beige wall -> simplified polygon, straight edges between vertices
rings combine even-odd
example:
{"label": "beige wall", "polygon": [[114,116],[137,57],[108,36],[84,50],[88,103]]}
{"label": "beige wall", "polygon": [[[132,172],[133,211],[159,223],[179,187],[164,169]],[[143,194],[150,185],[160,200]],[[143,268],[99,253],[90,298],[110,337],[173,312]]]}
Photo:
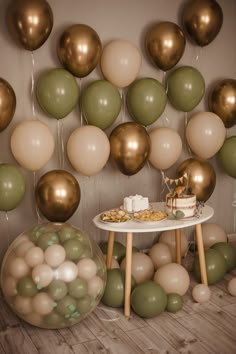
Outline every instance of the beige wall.
{"label": "beige wall", "polygon": [[[84,23],[95,29],[102,41],[103,45],[114,39],[127,39],[138,46],[142,54],[142,64],[139,77],[152,77],[162,81],[162,72],[150,64],[145,54],[143,46],[145,29],[152,23],[166,20],[180,24],[181,18],[181,8],[185,2],[181,0],[65,0],[47,0],[52,8],[54,16],[54,25],[52,33],[46,43],[34,53],[34,79],[37,80],[37,76],[42,70],[60,66],[56,53],[58,39],[65,28],[72,24]],[[149,197],[151,201],[159,201],[161,197],[163,187],[160,176],[160,172],[147,164],[139,173],[131,177],[124,176],[115,167],[110,160],[103,170],[95,177],[83,177],[73,170],[66,157],[65,169],[71,172],[78,179],[82,193],[81,201],[78,209],[69,222],[74,225],[89,231],[95,240],[106,239],[105,233],[96,230],[92,224],[92,218],[102,210],[120,205],[124,196],[138,193]],[[11,163],[16,163],[10,151],[9,142],[11,134],[17,123],[32,117],[32,102],[30,94],[31,85],[32,63],[31,53],[21,48],[10,38],[5,25],[5,10],[8,0],[0,0],[0,76],[8,81],[13,87],[17,97],[17,108],[13,121],[0,135],[0,162]],[[192,65],[201,71],[205,79],[207,89],[205,99],[196,107],[195,112],[208,110],[207,105],[207,96],[211,85],[218,79],[229,78],[236,79],[236,48],[235,44],[236,28],[236,0],[218,0],[224,14],[224,21],[222,29],[216,39],[208,46],[202,49],[187,42],[186,49],[179,65]],[[13,239],[26,229],[37,223],[33,199],[33,174],[21,169],[27,180],[27,189],[24,200],[20,206],[9,214],[9,224],[6,220],[4,213],[0,213],[0,256],[5,252],[7,245],[7,236]],[[219,223],[228,232],[234,232],[234,215],[236,211],[232,206],[236,185],[234,179],[226,176],[220,168],[214,157],[209,161],[214,165],[217,176],[217,184],[214,192],[208,203],[215,208],[215,214],[211,222]],[[169,127],[175,128],[183,138],[184,114],[175,110],[168,103],[162,117],[148,129],[156,127],[166,126],[168,121]],[[78,108],[64,119],[64,138],[66,142],[71,132],[80,124]],[[36,114],[40,120],[48,125],[56,138],[56,120],[46,117],[36,103]],[[135,244],[147,248],[152,242],[154,235],[136,235]],[[38,173],[39,177],[49,170],[58,168],[58,157],[56,151],[50,162]],[[82,86],[89,82],[103,77],[98,67],[86,78],[82,79]],[[187,152],[183,151],[182,156],[176,164],[166,172],[169,177],[174,176],[176,168],[180,162],[189,157]],[[130,120],[126,110],[122,110],[114,126],[121,122]],[[227,130],[227,136],[235,135],[236,127]],[[122,234],[119,239],[125,241]]]}

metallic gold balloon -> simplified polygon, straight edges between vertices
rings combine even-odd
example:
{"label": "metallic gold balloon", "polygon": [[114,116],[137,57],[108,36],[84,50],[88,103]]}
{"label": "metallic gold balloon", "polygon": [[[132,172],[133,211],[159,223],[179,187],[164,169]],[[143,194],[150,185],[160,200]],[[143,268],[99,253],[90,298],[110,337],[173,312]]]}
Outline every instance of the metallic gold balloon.
{"label": "metallic gold balloon", "polygon": [[53,25],[53,15],[52,10],[50,6],[46,0],[12,0],[7,10],[6,19],[8,28],[12,36],[22,45],[24,49],[32,51],[37,49],[42,46],[47,39],[51,32]]}
{"label": "metallic gold balloon", "polygon": [[99,37],[95,30],[88,26],[83,24],[78,24],[69,27],[65,30],[60,39],[57,51],[59,59],[63,66],[74,75],[80,78],[87,76],[94,69],[98,63],[101,55],[102,49],[102,45]]}
{"label": "metallic gold balloon", "polygon": [[195,195],[198,201],[206,202],[209,198],[213,192],[216,184],[216,174],[213,167],[208,161],[198,158],[189,158],[181,163],[177,170],[178,176],[182,176],[185,173],[187,173],[189,177],[188,182],[188,187],[190,187]]}
{"label": "metallic gold balloon", "polygon": [[155,24],[147,33],[145,42],[147,51],[155,65],[164,71],[170,70],[173,67],[178,63],[184,52],[186,42],[184,34],[180,27],[176,24],[171,22],[160,22],[162,23]]}
{"label": "metallic gold balloon", "polygon": [[64,170],[52,170],[43,175],[39,180],[37,184],[35,192],[36,202],[39,209],[46,218],[51,221],[56,222],[64,222],[70,218],[74,213],[78,206],[80,201],[80,188],[78,183],[74,176],[68,172]]}
{"label": "metallic gold balloon", "polygon": [[226,79],[217,83],[209,96],[208,105],[209,103],[209,109],[213,112],[217,114],[222,120],[226,128],[230,128],[236,124],[236,80],[232,79]]}
{"label": "metallic gold balloon", "polygon": [[11,121],[14,115],[16,106],[16,97],[13,89],[9,83],[5,80],[1,78],[0,79],[0,132],[4,130],[8,125]]}
{"label": "metallic gold balloon", "polygon": [[136,123],[130,122],[129,122],[118,125],[112,132],[110,136],[111,157],[113,158],[117,166],[122,173],[126,175],[133,175],[140,171],[149,157],[150,149],[150,138],[144,127]]}
{"label": "metallic gold balloon", "polygon": [[192,0],[187,3],[183,10],[183,24],[191,40],[195,43],[202,47],[207,45],[213,41],[218,34],[222,26],[223,20],[223,13],[221,8],[217,1],[213,0]]}

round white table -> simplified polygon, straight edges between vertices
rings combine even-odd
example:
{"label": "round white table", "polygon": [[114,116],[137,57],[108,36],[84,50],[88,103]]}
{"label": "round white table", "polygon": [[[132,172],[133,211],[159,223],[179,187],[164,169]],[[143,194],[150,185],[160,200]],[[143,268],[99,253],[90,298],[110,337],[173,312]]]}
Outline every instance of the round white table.
{"label": "round white table", "polygon": [[[132,247],[133,238],[133,234],[138,233],[142,233],[157,232],[169,230],[175,230],[176,250],[176,262],[181,264],[181,229],[186,228],[194,225],[196,229],[196,239],[197,243],[200,267],[201,279],[202,283],[207,285],[207,276],[203,244],[201,224],[213,217],[214,211],[212,207],[205,205],[200,210],[197,216],[179,220],[175,220],[165,219],[161,221],[153,222],[141,222],[132,220],[122,223],[109,223],[101,221],[100,214],[94,217],[93,221],[96,227],[109,232],[108,236],[107,265],[107,269],[111,268],[113,249],[115,233],[126,233],[126,261],[125,284],[125,292],[124,313],[126,317],[130,317],[130,306],[131,284]],[[151,203],[153,209],[165,211],[165,202],[160,202],[158,203]]]}

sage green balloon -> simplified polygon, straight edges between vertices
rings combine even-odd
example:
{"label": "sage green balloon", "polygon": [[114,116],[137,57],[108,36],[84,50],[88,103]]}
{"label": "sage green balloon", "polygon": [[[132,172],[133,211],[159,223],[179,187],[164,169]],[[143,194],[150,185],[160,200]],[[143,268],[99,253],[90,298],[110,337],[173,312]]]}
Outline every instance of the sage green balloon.
{"label": "sage green balloon", "polygon": [[220,252],[223,256],[225,260],[226,264],[227,272],[229,272],[235,268],[236,266],[236,251],[235,247],[231,244],[226,242],[219,242],[210,247]]}
{"label": "sage green balloon", "polygon": [[37,246],[38,246],[43,250],[45,251],[48,247],[53,245],[54,244],[59,244],[59,239],[57,233],[53,232],[42,232],[44,233],[39,234],[41,233],[37,234],[39,235],[37,239]]}
{"label": "sage green balloon", "polygon": [[68,291],[67,285],[62,281],[60,280],[53,280],[49,285],[47,291],[48,289],[48,295],[53,299],[56,301],[58,301],[62,299],[67,295]]}
{"label": "sage green balloon", "polygon": [[[111,269],[107,270],[107,280],[105,290],[102,299],[103,304],[115,308],[122,307],[124,304],[125,282],[125,272],[124,270],[119,268],[114,268],[116,269]],[[131,282],[131,289],[133,289],[134,288],[136,284],[134,279],[132,275]]]}
{"label": "sage green balloon", "polygon": [[233,178],[236,178],[236,136],[232,136],[228,138],[227,138],[219,151],[218,156],[220,163],[223,169],[226,173],[227,174]]}
{"label": "sage green balloon", "polygon": [[65,321],[64,317],[59,314],[58,313],[53,311],[49,314],[45,316],[44,317],[44,321],[47,326],[47,328],[53,329],[57,329],[60,328],[65,327]]}
{"label": "sage green balloon", "polygon": [[131,295],[131,306],[135,313],[144,318],[150,318],[155,317],[161,314],[165,309],[167,305],[167,296],[165,292],[161,286],[157,284],[152,281],[147,281],[138,285],[133,291]]}
{"label": "sage green balloon", "polygon": [[[126,247],[124,245],[117,241],[114,241],[113,250],[113,255],[114,259],[118,261],[120,263],[123,258],[125,257],[126,253]],[[101,242],[99,245],[100,249],[102,250],[103,254],[107,254],[108,244],[108,242],[104,241],[106,242]]]}
{"label": "sage green balloon", "polygon": [[31,277],[24,277],[19,280],[18,279],[17,286],[17,290],[19,295],[25,297],[33,297],[38,292],[36,284],[34,282]]}
{"label": "sage green balloon", "polygon": [[194,109],[198,105],[202,98],[205,92],[205,83],[204,79],[202,75],[198,70],[191,66],[182,66],[171,72],[167,79],[167,95],[172,105],[179,111],[188,112]]}
{"label": "sage green balloon", "polygon": [[[214,284],[218,282],[223,278],[227,271],[226,262],[222,254],[218,251],[212,248],[209,248],[209,249],[205,251],[205,255],[206,267],[208,283],[210,285]],[[193,271],[196,278],[200,283],[201,280],[199,260],[199,259],[198,255],[196,255],[194,261]]]}
{"label": "sage green balloon", "polygon": [[182,309],[183,305],[183,299],[179,294],[173,293],[171,293],[167,295],[167,304],[166,309],[168,312],[175,313]]}
{"label": "sage green balloon", "polygon": [[39,77],[36,86],[36,96],[39,104],[46,114],[50,117],[58,119],[61,119],[67,116],[74,108],[78,102],[79,94],[79,88],[76,80],[74,76],[66,70],[60,68],[56,68],[43,72]]}
{"label": "sage green balloon", "polygon": [[83,243],[75,238],[73,239],[67,240],[63,245],[66,252],[66,259],[69,260],[74,261],[78,261],[82,255],[84,251]]}
{"label": "sage green balloon", "polygon": [[164,110],[167,102],[167,98],[165,90],[162,84],[157,80],[150,78],[144,78],[136,81],[128,88],[127,96],[126,100],[129,113],[134,120],[142,125],[147,126],[153,123],[160,117]]}
{"label": "sage green balloon", "polygon": [[9,211],[14,209],[20,204],[23,199],[25,192],[25,181],[24,177],[20,171],[16,166],[9,164],[0,164],[0,211]]}
{"label": "sage green balloon", "polygon": [[94,302],[93,298],[88,295],[85,296],[77,301],[77,308],[78,312],[82,315],[87,314],[94,308]]}
{"label": "sage green balloon", "polygon": [[83,279],[77,278],[69,283],[68,286],[69,295],[75,298],[81,298],[88,294],[88,285],[87,281]]}
{"label": "sage green balloon", "polygon": [[75,300],[73,297],[67,295],[57,303],[56,310],[59,314],[65,316],[65,318],[70,317],[68,316],[75,312],[76,312],[77,306],[76,298]]}
{"label": "sage green balloon", "polygon": [[80,107],[84,118],[89,125],[93,125],[103,130],[109,128],[114,122],[118,116],[121,109],[121,97],[119,93],[118,89],[109,82],[105,80],[97,80],[88,85],[82,92],[80,99]]}
{"label": "sage green balloon", "polygon": [[61,243],[63,243],[68,240],[74,238],[76,235],[76,231],[72,228],[69,226],[65,226],[61,228],[60,231],[58,231],[59,238]]}

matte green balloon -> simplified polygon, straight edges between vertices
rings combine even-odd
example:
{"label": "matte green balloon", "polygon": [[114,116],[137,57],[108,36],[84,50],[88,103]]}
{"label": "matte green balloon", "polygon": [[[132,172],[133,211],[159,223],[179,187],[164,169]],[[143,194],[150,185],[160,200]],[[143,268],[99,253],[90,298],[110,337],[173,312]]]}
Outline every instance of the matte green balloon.
{"label": "matte green balloon", "polygon": [[[113,255],[114,259],[118,261],[120,263],[123,258],[125,257],[126,253],[126,247],[124,245],[117,241],[114,241],[113,251]],[[100,249],[102,250],[103,254],[107,254],[108,244],[108,242],[104,241],[106,242],[101,242],[99,245]]]}
{"label": "matte green balloon", "polygon": [[54,280],[49,284],[48,289],[48,295],[53,299],[56,301],[58,301],[64,298],[66,295],[68,291],[67,285],[62,281],[60,280]]}
{"label": "matte green balloon", "polygon": [[76,235],[76,231],[69,226],[65,226],[63,227],[62,227],[58,233],[59,237],[61,243],[63,243],[68,240],[74,238]]}
{"label": "matte green balloon", "polygon": [[66,70],[64,69],[58,68],[56,69],[52,69],[42,73],[39,77],[36,87],[36,94],[38,102],[41,107],[49,117],[60,119],[66,117],[74,108],[78,101],[79,95],[79,88],[75,77]]}
{"label": "matte green balloon", "polygon": [[80,100],[80,105],[83,116],[88,124],[93,125],[100,128],[104,130],[111,126],[118,116],[121,109],[121,98],[118,89],[109,82],[105,80],[98,80],[93,82],[84,89],[81,95]]}
{"label": "matte green balloon", "polygon": [[65,321],[64,317],[59,314],[55,312],[51,312],[51,313],[45,316],[44,317],[44,321],[47,326],[47,328],[54,329],[55,329],[66,326],[65,325]]}
{"label": "matte green balloon", "polygon": [[77,306],[77,300],[72,297],[67,295],[57,303],[56,310],[59,314],[65,316],[65,318],[69,317],[69,315],[74,314],[72,313],[76,312]]}
{"label": "matte green balloon", "polygon": [[128,110],[132,118],[136,121],[142,125],[147,126],[153,123],[160,117],[164,110],[166,105],[167,99],[166,93],[164,88],[161,83],[157,80],[150,78],[145,78],[136,81],[128,88],[127,97],[126,101]]}
{"label": "matte green balloon", "polygon": [[[206,267],[207,274],[208,284],[211,285],[216,283],[222,279],[226,273],[227,269],[225,260],[221,253],[213,248],[209,248],[209,249],[205,251],[205,255]],[[201,281],[200,268],[198,255],[196,255],[194,262],[193,271],[196,278],[199,282]]]}
{"label": "matte green balloon", "polygon": [[210,248],[212,248],[220,252],[223,256],[225,260],[227,269],[227,272],[229,272],[235,268],[236,266],[236,250],[234,246],[229,243],[225,242],[220,242],[215,244]]}
{"label": "matte green balloon", "polygon": [[87,314],[94,308],[94,302],[93,298],[88,295],[85,296],[77,301],[77,308],[78,312],[82,315]]}
{"label": "matte green balloon", "polygon": [[64,248],[66,252],[66,259],[69,260],[74,261],[78,261],[82,255],[84,251],[83,243],[75,238],[73,239],[67,240],[64,244]]}
{"label": "matte green balloon", "polygon": [[78,279],[76,279],[72,281],[68,284],[69,295],[76,298],[81,298],[88,294],[88,284],[86,280],[77,278]]}
{"label": "matte green balloon", "polygon": [[24,297],[33,297],[38,292],[36,284],[34,282],[31,277],[24,277],[19,280],[18,279],[17,286],[17,290],[19,294],[20,295]]}
{"label": "matte green balloon", "polygon": [[21,202],[24,196],[25,192],[25,181],[24,177],[20,171],[16,166],[9,164],[0,164],[0,211],[9,211],[15,209]]}
{"label": "matte green balloon", "polygon": [[155,317],[161,314],[165,309],[167,305],[167,296],[165,292],[160,285],[157,284],[152,281],[149,281],[142,283],[136,287],[133,291],[131,295],[131,306],[135,313],[144,318],[150,318]]}
{"label": "matte green balloon", "polygon": [[179,294],[173,293],[171,293],[167,295],[167,304],[166,309],[168,312],[175,313],[182,309],[183,305],[183,299]]}
{"label": "matte green balloon", "polygon": [[191,111],[198,105],[202,98],[205,92],[205,83],[204,79],[202,75],[198,70],[193,67],[189,66],[184,66],[178,68],[171,73],[167,79],[167,95],[170,101],[175,108],[180,111],[187,112]]}
{"label": "matte green balloon", "polygon": [[44,232],[42,233],[38,233],[39,237],[38,235],[37,241],[37,245],[45,251],[48,247],[54,244],[59,244],[59,239],[57,233],[53,232]]}
{"label": "matte green balloon", "polygon": [[[111,269],[107,270],[107,280],[105,290],[102,299],[103,304],[115,308],[122,307],[124,304],[125,281],[125,272],[123,269],[115,268],[116,269]],[[132,276],[131,286],[132,290],[135,286],[135,281],[133,277]]]}
{"label": "matte green balloon", "polygon": [[236,136],[231,136],[225,140],[223,145],[219,151],[218,156],[220,162],[225,172],[230,176],[234,178],[236,178]]}

